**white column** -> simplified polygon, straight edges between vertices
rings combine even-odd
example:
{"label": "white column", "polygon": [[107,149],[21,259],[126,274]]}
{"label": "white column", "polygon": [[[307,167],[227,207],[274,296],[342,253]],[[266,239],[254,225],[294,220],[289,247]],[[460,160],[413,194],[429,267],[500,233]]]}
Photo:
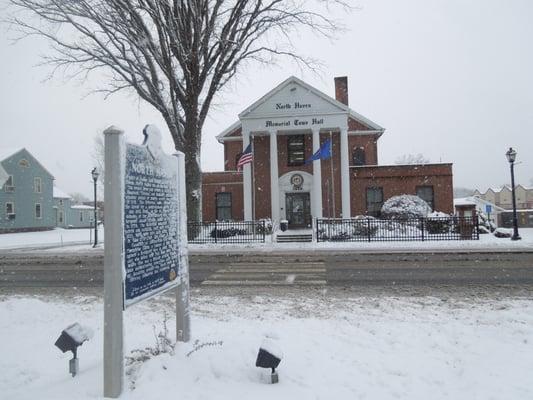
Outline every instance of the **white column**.
{"label": "white column", "polygon": [[277,131],[269,131],[270,137],[270,170],[271,198],[271,217],[273,224],[279,223],[279,215],[280,211],[279,200],[279,190],[278,167],[278,158],[277,135]]}
{"label": "white column", "polygon": [[350,218],[351,214],[350,209],[350,178],[349,174],[348,139],[348,132],[347,127],[343,127],[340,131],[340,149],[341,155],[340,159],[341,163],[341,178],[342,212],[342,218]]}
{"label": "white column", "polygon": [[[251,163],[243,165],[243,190],[244,212],[244,220],[247,221],[252,220],[252,182],[251,167]],[[250,132],[246,132],[242,131],[243,145],[243,152],[250,143]]]}
{"label": "white column", "polygon": [[[322,186],[321,163],[321,159],[313,161],[313,199],[312,197],[313,205],[313,214],[312,212],[314,218],[322,218]],[[319,150],[320,146],[320,141],[319,128],[312,130],[313,150],[313,154]]]}

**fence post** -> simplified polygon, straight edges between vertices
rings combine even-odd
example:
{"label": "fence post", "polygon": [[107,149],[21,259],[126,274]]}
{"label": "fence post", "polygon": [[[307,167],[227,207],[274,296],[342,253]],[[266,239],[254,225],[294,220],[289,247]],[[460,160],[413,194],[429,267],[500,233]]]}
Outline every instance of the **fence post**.
{"label": "fence post", "polygon": [[[475,239],[478,240],[479,240],[479,219],[477,215],[473,218],[475,218],[475,226],[476,232]],[[490,228],[489,226],[489,230],[490,232]],[[490,225],[490,220],[489,223]]]}
{"label": "fence post", "polygon": [[265,229],[266,231],[266,225],[265,220],[260,221],[262,222],[262,243],[265,243],[265,238],[266,234]]}
{"label": "fence post", "polygon": [[421,231],[422,235],[422,241],[424,241],[425,240],[424,235],[424,218],[420,218]]}
{"label": "fence post", "polygon": [[319,220],[318,218],[315,218],[315,226],[314,224],[315,229],[316,241],[319,242],[318,228]]}
{"label": "fence post", "polygon": [[218,231],[217,228],[217,220],[215,220],[215,226],[214,233],[215,245],[217,242]]}
{"label": "fence post", "polygon": [[370,218],[366,218],[367,220],[367,234],[368,242],[371,242],[371,227]]}

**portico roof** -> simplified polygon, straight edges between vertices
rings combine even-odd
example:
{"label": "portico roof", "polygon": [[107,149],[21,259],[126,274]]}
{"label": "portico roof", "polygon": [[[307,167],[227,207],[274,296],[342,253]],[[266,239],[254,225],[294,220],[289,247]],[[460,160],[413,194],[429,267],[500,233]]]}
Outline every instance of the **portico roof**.
{"label": "portico roof", "polygon": [[284,100],[284,93],[298,89],[308,97],[316,98],[327,110],[326,112],[332,114],[346,114],[347,118],[351,118],[359,122],[368,128],[368,133],[374,133],[381,135],[385,129],[367,118],[359,114],[344,104],[331,97],[294,76],[291,76],[251,105],[239,114],[239,120],[227,128],[216,137],[221,144],[226,140],[242,126],[242,120],[256,117],[261,114],[270,102],[277,101],[277,99]]}

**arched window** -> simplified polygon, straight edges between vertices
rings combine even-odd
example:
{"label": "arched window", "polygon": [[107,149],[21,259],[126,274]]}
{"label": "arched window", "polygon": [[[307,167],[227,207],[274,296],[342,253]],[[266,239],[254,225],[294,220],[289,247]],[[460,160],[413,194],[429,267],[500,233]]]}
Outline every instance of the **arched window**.
{"label": "arched window", "polygon": [[365,165],[366,161],[365,152],[363,147],[354,148],[354,149],[352,153],[352,163],[354,166],[358,166]]}

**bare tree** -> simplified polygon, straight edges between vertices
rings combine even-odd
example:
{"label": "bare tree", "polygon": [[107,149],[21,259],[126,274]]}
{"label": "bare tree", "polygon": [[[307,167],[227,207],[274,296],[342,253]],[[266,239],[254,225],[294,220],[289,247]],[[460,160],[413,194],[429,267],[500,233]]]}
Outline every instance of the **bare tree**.
{"label": "bare tree", "polygon": [[399,157],[395,160],[395,164],[400,165],[426,164],[430,164],[430,160],[426,158],[420,153],[416,154],[405,154]]}
{"label": "bare tree", "polygon": [[72,192],[74,193],[69,193],[69,195],[72,199],[72,202],[75,204],[82,204],[85,202],[89,202],[90,200],[88,197],[81,193],[77,192]]}
{"label": "bare tree", "polygon": [[189,220],[201,220],[201,181],[200,152],[202,127],[215,96],[234,76],[243,64],[253,61],[269,64],[275,62],[279,56],[287,56],[303,66],[316,66],[316,60],[299,55],[292,47],[292,36],[303,28],[320,36],[332,37],[340,28],[328,9],[333,6],[351,9],[347,1],[343,0],[8,0],[19,11],[27,11],[28,15],[13,13],[9,20],[26,35],[38,35],[50,39],[54,50],[45,60],[56,68],[84,77],[93,71],[104,69],[110,77],[98,90],[106,95],[133,88],[140,97],[158,110],[165,120],[177,150],[184,151],[186,158],[187,208]]}

